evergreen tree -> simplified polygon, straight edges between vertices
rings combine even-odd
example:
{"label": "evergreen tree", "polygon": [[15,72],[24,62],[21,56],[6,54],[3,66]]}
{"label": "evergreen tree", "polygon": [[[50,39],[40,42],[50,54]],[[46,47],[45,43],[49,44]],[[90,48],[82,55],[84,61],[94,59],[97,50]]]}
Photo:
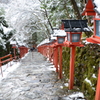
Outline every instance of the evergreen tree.
{"label": "evergreen tree", "polygon": [[8,25],[4,17],[4,10],[2,7],[0,10],[0,49],[1,53],[0,51],[0,56],[3,56],[9,53],[10,53],[11,45],[10,47],[10,42],[8,41],[11,37],[13,33],[11,31],[7,32],[4,32],[5,29],[8,29]]}

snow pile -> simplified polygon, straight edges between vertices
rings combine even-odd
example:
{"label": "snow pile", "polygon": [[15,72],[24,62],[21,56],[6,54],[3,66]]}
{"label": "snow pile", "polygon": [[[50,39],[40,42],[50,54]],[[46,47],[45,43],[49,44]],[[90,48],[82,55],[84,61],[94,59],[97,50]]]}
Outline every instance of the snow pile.
{"label": "snow pile", "polygon": [[[17,61],[18,62],[14,61],[12,61],[2,66],[3,76],[3,78],[1,72],[0,75],[1,73],[0,77],[0,81],[2,81],[2,79],[6,78],[9,74],[10,73],[17,69],[20,65],[21,63]],[[20,58],[23,59],[29,54],[27,53],[24,57]]]}
{"label": "snow pile", "polygon": [[66,96],[68,97],[63,97],[63,100],[87,100],[83,98],[85,97],[84,96],[83,93],[79,92],[75,92],[77,93],[74,93],[70,95]]}
{"label": "snow pile", "polygon": [[[2,66],[3,76],[3,78],[1,73],[0,77],[0,81],[8,76],[8,74],[14,71],[15,69],[16,71],[16,68],[20,66],[20,62],[14,62],[12,61],[7,64]],[[10,65],[11,62],[11,67]]]}
{"label": "snow pile", "polygon": [[92,87],[92,85],[91,81],[87,78],[84,80],[91,85]]}

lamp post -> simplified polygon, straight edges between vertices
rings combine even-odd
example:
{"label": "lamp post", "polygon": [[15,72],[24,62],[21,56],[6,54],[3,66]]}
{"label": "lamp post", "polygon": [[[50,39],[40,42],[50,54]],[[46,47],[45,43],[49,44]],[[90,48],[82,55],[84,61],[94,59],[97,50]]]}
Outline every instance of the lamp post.
{"label": "lamp post", "polygon": [[[91,37],[86,39],[87,41],[93,43],[100,44],[100,18],[94,18],[94,33]],[[100,63],[99,66],[98,77],[96,91],[95,100],[100,100],[100,83],[99,85],[100,81]]]}
{"label": "lamp post", "polygon": [[[55,60],[55,67],[56,67],[56,72],[58,72],[59,77],[57,78],[62,79],[62,46],[64,46],[65,38],[66,37],[66,32],[64,30],[56,29],[54,30],[53,37],[56,37],[56,42],[54,43],[55,46],[54,47],[55,47],[55,52],[54,53],[55,56],[54,56],[54,60]],[[59,62],[59,66],[58,66],[58,62]],[[58,51],[59,50],[59,51]],[[58,53],[59,53],[59,54]],[[59,56],[58,56],[59,55]]]}
{"label": "lamp post", "polygon": [[68,32],[67,35],[67,41],[66,42],[67,46],[71,47],[70,48],[70,52],[71,50],[70,55],[70,75],[69,79],[70,79],[69,85],[69,89],[73,89],[74,79],[74,70],[75,60],[76,50],[76,46],[83,46],[81,43],[81,36],[82,32],[75,32],[77,33],[72,32]]}
{"label": "lamp post", "polygon": [[88,31],[89,30],[87,26],[87,20],[62,20],[64,27],[63,27],[67,35],[67,39],[64,44],[68,47],[72,48],[69,50],[71,50],[70,55],[70,75],[69,79],[70,79],[69,85],[69,89],[73,89],[74,79],[74,68],[75,60],[76,50],[76,46],[83,47],[84,46],[81,42],[82,31],[83,32]]}
{"label": "lamp post", "polygon": [[16,59],[16,41],[11,41],[11,43],[10,43],[12,46],[14,54],[14,59]]}
{"label": "lamp post", "polygon": [[[88,0],[85,9],[83,12],[82,15],[86,15],[87,16],[87,15],[90,16],[91,15],[91,16],[94,16],[94,32],[93,35],[89,38],[86,39],[88,42],[90,42],[90,43],[96,43],[96,44],[100,44],[100,16],[98,16],[99,12],[98,9],[95,9],[95,8],[98,8],[98,5],[94,6],[93,0]],[[98,80],[97,81],[96,95],[95,95],[95,100],[100,100],[100,85],[99,84],[100,84],[100,65],[99,65],[99,71],[98,71]],[[96,17],[98,17],[97,19]],[[94,9],[95,9],[95,10]]]}
{"label": "lamp post", "polygon": [[[58,34],[57,39],[57,41],[60,52],[59,53],[59,72],[58,70],[59,74],[59,78],[62,79],[62,47],[64,44],[66,35],[62,36],[64,35],[60,36]],[[58,58],[57,57],[57,59],[58,59]]]}
{"label": "lamp post", "polygon": [[99,66],[98,77],[96,90],[95,100],[100,100],[100,63],[99,61]]}

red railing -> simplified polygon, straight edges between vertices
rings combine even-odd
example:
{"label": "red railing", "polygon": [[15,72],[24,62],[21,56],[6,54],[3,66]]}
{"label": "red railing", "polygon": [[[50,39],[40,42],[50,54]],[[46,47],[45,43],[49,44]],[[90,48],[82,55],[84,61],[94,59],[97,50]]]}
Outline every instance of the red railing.
{"label": "red railing", "polygon": [[[0,63],[1,73],[3,77],[2,65],[4,63],[9,62],[13,60],[13,58],[11,54],[8,54],[8,55],[1,57],[0,58]],[[10,65],[11,65],[11,64],[10,63]]]}
{"label": "red railing", "polygon": [[28,54],[28,48],[23,46],[20,46],[19,48],[20,54],[20,58],[24,57],[27,52]]}
{"label": "red railing", "polygon": [[[39,46],[37,47],[38,51],[39,52],[47,58],[49,59],[49,61],[53,63],[56,69],[56,73],[57,72],[59,76],[57,77],[61,79],[62,77],[62,46],[64,45],[60,45],[56,42],[52,42],[54,43],[48,43],[47,45],[47,43]],[[59,47],[60,50],[58,50]],[[58,57],[58,55],[59,55],[59,56]]]}
{"label": "red railing", "polygon": [[[3,77],[2,65],[5,63],[12,61],[14,58],[16,60],[17,55],[16,57],[15,47],[14,50],[14,56],[13,58],[11,54],[6,55],[2,57],[0,57],[0,63],[1,73]],[[22,47],[19,47],[20,54],[20,58],[24,57],[27,52],[28,54],[28,48],[26,47],[20,46]],[[10,64],[11,66],[11,63]],[[8,64],[7,65],[8,67]]]}

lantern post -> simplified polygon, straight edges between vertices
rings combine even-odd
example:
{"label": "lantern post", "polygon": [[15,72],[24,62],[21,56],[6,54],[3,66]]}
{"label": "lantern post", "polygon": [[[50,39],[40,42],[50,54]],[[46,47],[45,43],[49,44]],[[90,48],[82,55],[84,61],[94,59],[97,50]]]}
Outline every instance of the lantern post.
{"label": "lantern post", "polygon": [[58,70],[59,74],[59,78],[62,79],[62,46],[64,46],[65,39],[66,35],[62,36],[64,35],[61,36],[57,35],[57,42],[59,49],[59,72]]}
{"label": "lantern post", "polygon": [[64,29],[67,35],[67,39],[64,44],[68,47],[70,47],[71,52],[70,53],[70,73],[69,80],[70,78],[69,85],[69,89],[73,89],[74,81],[74,69],[75,61],[76,49],[77,45],[79,47],[83,47],[84,46],[81,42],[82,31],[83,32],[88,31],[87,22],[87,20],[62,20],[64,27]]}
{"label": "lantern post", "polygon": [[14,55],[14,59],[16,59],[16,41],[11,41],[10,43],[12,46]]}
{"label": "lantern post", "polygon": [[54,65],[55,63],[56,72],[58,72],[58,47],[57,45],[54,49],[54,63],[55,61]]}
{"label": "lantern post", "polygon": [[[91,37],[86,39],[88,42],[93,43],[100,44],[100,18],[94,18],[94,33]],[[100,63],[99,65],[99,69],[98,74],[97,85],[96,89],[95,100],[100,100]]]}
{"label": "lantern post", "polygon": [[[96,9],[95,8],[94,4],[93,6],[93,1],[92,0],[88,0],[84,11],[83,11],[82,15],[89,16],[94,16],[93,21],[94,19],[94,32],[92,36],[86,39],[87,41],[91,43],[100,44],[100,16],[97,15],[99,15],[99,11]],[[100,100],[100,64],[99,66],[98,77],[96,91],[95,100]],[[89,9],[88,10],[88,8],[89,8]],[[94,9],[95,9],[95,10],[94,11]]]}
{"label": "lantern post", "polygon": [[[54,30],[54,34],[53,34],[53,37],[56,37],[56,39],[57,41],[54,43],[55,46],[54,47],[55,47],[55,57],[54,58],[55,59],[55,67],[56,67],[56,72],[58,72],[58,77],[59,79],[62,79],[62,47],[64,46],[65,38],[66,37],[66,32],[64,30],[61,30],[61,29],[56,29],[56,30]],[[58,64],[58,62],[60,63]],[[58,51],[59,50],[59,51]],[[58,66],[59,65],[59,66]]]}

